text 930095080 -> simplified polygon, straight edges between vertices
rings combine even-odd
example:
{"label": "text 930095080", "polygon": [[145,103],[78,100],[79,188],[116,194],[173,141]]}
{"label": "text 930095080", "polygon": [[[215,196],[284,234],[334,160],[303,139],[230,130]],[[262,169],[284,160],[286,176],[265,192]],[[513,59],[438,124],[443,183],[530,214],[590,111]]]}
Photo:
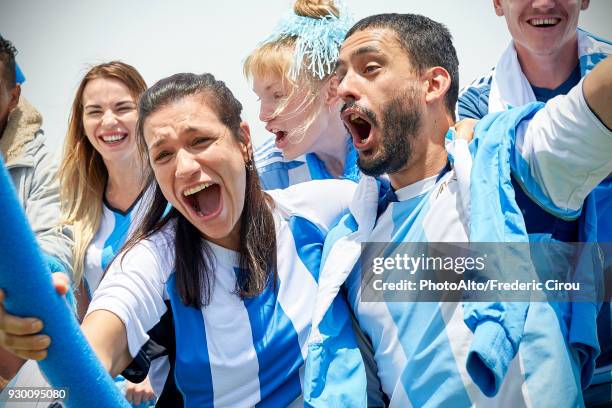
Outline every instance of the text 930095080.
{"label": "text 930095080", "polygon": [[68,392],[66,388],[35,387],[8,387],[1,395],[0,402],[48,402],[61,401],[67,399]]}

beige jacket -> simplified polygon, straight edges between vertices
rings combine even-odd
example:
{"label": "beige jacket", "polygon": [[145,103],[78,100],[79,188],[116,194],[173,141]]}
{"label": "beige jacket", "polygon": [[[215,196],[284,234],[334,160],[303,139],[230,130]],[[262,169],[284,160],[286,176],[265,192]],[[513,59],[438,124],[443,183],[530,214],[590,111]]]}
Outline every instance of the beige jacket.
{"label": "beige jacket", "polygon": [[65,271],[71,276],[71,264],[73,244],[72,233],[68,227],[59,227],[60,215],[59,185],[56,178],[57,166],[49,150],[45,144],[45,137],[41,129],[42,121],[41,115],[22,95],[18,105],[10,114],[5,130],[0,139],[0,152],[4,160],[17,192],[18,198],[23,207],[34,232],[41,247],[44,252],[62,262],[66,267]]}

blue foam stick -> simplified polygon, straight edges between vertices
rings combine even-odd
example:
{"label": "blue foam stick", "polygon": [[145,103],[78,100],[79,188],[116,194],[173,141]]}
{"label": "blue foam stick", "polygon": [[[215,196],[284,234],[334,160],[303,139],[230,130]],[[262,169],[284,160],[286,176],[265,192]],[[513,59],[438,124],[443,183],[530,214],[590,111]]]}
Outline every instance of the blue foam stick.
{"label": "blue foam stick", "polygon": [[32,316],[40,318],[44,324],[44,332],[53,339],[46,358],[38,363],[53,388],[66,388],[68,397],[63,401],[67,407],[122,407],[129,408],[129,405],[99,361],[80,330],[79,326],[65,300],[58,295],[52,284],[51,276],[24,212],[17,199],[14,189],[2,160],[0,158],[0,286],[5,292],[5,308],[9,313],[20,316]]}

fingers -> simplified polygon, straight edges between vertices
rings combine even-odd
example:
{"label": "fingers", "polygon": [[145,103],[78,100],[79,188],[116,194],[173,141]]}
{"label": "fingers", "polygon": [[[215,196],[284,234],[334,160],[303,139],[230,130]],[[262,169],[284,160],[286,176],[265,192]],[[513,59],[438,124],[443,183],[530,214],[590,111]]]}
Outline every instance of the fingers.
{"label": "fingers", "polygon": [[19,357],[26,359],[40,360],[46,358],[47,354],[47,350],[51,341],[49,336],[35,334],[42,330],[43,324],[41,320],[34,318],[23,318],[7,314],[3,306],[3,302],[5,298],[4,292],[0,289],[0,345]]}
{"label": "fingers", "polygon": [[46,351],[51,344],[51,340],[49,336],[45,335],[23,336],[17,336],[4,333],[3,336],[3,346],[12,351],[13,352],[33,352]]}
{"label": "fingers", "polygon": [[68,291],[70,287],[70,281],[68,277],[65,273],[60,272],[52,273],[52,278],[53,284],[58,294],[65,295]]}
{"label": "fingers", "polygon": [[454,127],[458,138],[470,142],[472,141],[474,134],[474,129],[478,121],[470,118],[466,118],[456,123]]}
{"label": "fingers", "polygon": [[12,351],[15,355],[23,359],[28,360],[34,360],[38,361],[43,360],[47,357],[47,353],[48,354],[46,350],[40,351],[34,351],[16,350]]}
{"label": "fingers", "polygon": [[134,398],[134,386],[136,385],[126,380],[126,385],[127,383],[125,394],[127,401],[135,405]]}
{"label": "fingers", "polygon": [[147,379],[141,383],[136,384],[131,382],[127,381],[126,393],[125,394],[127,400],[132,404],[137,405],[154,399],[155,395]]}
{"label": "fingers", "polygon": [[142,390],[141,391],[137,385],[134,390],[135,391],[133,395],[133,403],[138,406],[139,405],[140,405],[143,399]]}
{"label": "fingers", "polygon": [[41,320],[34,318],[23,318],[14,316],[6,313],[3,308],[0,311],[0,333],[4,332],[7,334],[20,336],[36,334],[42,330],[43,324]]}

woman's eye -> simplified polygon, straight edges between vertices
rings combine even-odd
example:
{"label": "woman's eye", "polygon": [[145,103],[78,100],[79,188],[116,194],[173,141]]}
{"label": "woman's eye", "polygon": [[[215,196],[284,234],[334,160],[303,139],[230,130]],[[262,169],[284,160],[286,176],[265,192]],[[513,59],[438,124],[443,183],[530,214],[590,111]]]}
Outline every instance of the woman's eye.
{"label": "woman's eye", "polygon": [[365,73],[371,73],[376,71],[379,67],[378,65],[367,65],[364,70]]}
{"label": "woman's eye", "polygon": [[285,96],[281,93],[277,93],[279,92],[273,94],[274,101],[275,100],[279,100],[283,98]]}
{"label": "woman's eye", "polygon": [[94,111],[90,111],[86,112],[86,115],[89,116],[97,116],[101,114],[103,112],[96,110],[92,110]]}
{"label": "woman's eye", "polygon": [[117,109],[118,112],[123,113],[129,112],[133,110],[134,108],[126,106],[124,107],[120,107],[122,108]]}

